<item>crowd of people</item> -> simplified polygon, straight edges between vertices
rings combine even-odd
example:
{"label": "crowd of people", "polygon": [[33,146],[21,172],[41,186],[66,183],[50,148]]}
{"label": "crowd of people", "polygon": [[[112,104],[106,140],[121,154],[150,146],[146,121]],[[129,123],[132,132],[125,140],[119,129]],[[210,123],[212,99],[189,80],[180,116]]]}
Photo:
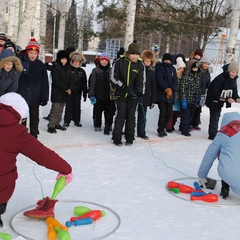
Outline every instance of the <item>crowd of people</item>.
{"label": "crowd of people", "polygon": [[[159,109],[159,115],[157,125],[157,135],[162,138],[175,131],[177,118],[180,118],[179,130],[183,136],[190,137],[193,130],[200,130],[202,106],[206,105],[209,109],[210,114],[208,134],[208,138],[213,140],[218,130],[218,123],[224,102],[229,108],[233,102],[240,102],[237,90],[238,65],[234,60],[229,64],[223,66],[223,72],[212,81],[210,73],[210,61],[208,57],[203,55],[202,49],[197,49],[191,53],[187,62],[183,54],[176,54],[164,53],[161,60],[156,59],[156,51],[159,56],[159,47],[153,50],[147,49],[141,51],[139,44],[135,41],[129,45],[127,50],[120,48],[111,66],[111,60],[107,52],[95,57],[95,66],[88,79],[85,71],[82,67],[86,60],[82,53],[77,52],[73,47],[58,51],[56,60],[50,64],[45,64],[38,58],[40,47],[36,39],[32,37],[24,50],[18,51],[15,45],[4,33],[0,33],[0,96],[8,92],[17,92],[25,99],[29,107],[29,130],[32,135],[37,138],[39,133],[39,106],[46,106],[49,100],[49,83],[47,70],[51,72],[51,90],[50,97],[52,105],[49,115],[45,119],[49,121],[47,131],[54,134],[59,130],[65,131],[73,121],[75,126],[82,127],[81,120],[81,101],[86,102],[88,96],[93,106],[93,123],[95,131],[101,131],[104,125],[104,135],[109,135],[112,130],[112,142],[118,146],[122,146],[122,136],[124,135],[126,140],[125,144],[131,146],[135,138],[135,126],[138,137],[148,140],[145,129],[147,118],[147,109],[157,105]],[[62,114],[65,121],[61,126]]]}

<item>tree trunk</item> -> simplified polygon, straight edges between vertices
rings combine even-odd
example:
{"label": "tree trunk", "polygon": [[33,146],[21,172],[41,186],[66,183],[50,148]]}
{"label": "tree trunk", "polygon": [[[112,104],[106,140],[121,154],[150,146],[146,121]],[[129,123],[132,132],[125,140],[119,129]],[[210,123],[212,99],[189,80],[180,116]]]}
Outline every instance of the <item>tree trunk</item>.
{"label": "tree trunk", "polygon": [[27,46],[29,39],[31,35],[31,30],[36,10],[37,0],[27,0],[25,6],[21,21],[20,26],[19,32],[17,40],[17,45],[22,46],[24,49],[26,45]]}
{"label": "tree trunk", "polygon": [[231,61],[234,57],[236,44],[238,31],[239,22],[240,12],[240,0],[235,0],[234,2],[232,14],[231,18],[230,31],[228,37],[228,41],[225,55],[224,60],[224,64],[227,64],[231,62]]}
{"label": "tree trunk", "polygon": [[133,42],[134,30],[135,19],[136,7],[136,0],[128,0],[127,13],[127,19],[126,26],[125,39],[124,48],[127,49],[128,49],[128,45]]}
{"label": "tree trunk", "polygon": [[83,11],[82,9],[82,14],[80,22],[79,33],[78,48],[77,50],[80,52],[84,51],[83,50],[83,43],[84,29],[84,25],[86,17],[88,2],[88,0],[84,0]]}
{"label": "tree trunk", "polygon": [[40,21],[40,50],[40,56],[39,56],[42,61],[45,62],[46,42],[45,44],[46,32],[46,21],[47,9],[47,5],[46,0],[41,0]]}
{"label": "tree trunk", "polygon": [[67,2],[66,0],[62,0],[62,2],[60,4],[60,8],[59,10],[61,14],[60,19],[59,26],[58,43],[58,50],[63,50],[64,48],[64,43],[65,31],[66,21],[67,9],[66,11],[67,6]]}
{"label": "tree trunk", "polygon": [[0,24],[1,22],[0,27],[0,31],[1,33],[5,33],[4,20],[4,16],[5,10],[6,2],[5,0],[1,0],[0,15]]}
{"label": "tree trunk", "polygon": [[12,40],[13,41],[17,40],[16,39],[15,30],[17,28],[16,23],[17,25],[16,16],[16,9],[18,8],[17,3],[17,1],[15,0],[10,0],[8,4],[9,13],[8,16],[8,29],[7,34],[8,38]]}

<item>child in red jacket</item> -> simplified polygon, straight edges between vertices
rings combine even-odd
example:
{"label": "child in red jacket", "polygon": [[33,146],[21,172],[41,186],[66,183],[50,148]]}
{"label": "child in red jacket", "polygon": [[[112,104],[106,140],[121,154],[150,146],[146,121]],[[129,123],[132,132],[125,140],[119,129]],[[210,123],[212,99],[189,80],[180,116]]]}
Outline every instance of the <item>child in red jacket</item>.
{"label": "child in red jacket", "polygon": [[[16,156],[20,153],[28,157],[39,164],[49,169],[59,172],[59,176],[64,175],[67,179],[67,183],[71,181],[72,177],[71,175],[72,169],[70,165],[55,152],[46,147],[27,131],[27,127],[21,124],[29,116],[29,109],[25,100],[18,93],[8,93],[0,96],[0,154],[1,158],[0,171],[0,226],[2,226],[1,214],[5,213],[8,200],[11,198],[15,188],[15,183],[18,176],[16,164]],[[40,201],[39,201],[36,209],[25,212],[23,215],[38,218],[45,218],[50,216],[54,216],[54,206],[57,200],[52,200],[47,197]]]}

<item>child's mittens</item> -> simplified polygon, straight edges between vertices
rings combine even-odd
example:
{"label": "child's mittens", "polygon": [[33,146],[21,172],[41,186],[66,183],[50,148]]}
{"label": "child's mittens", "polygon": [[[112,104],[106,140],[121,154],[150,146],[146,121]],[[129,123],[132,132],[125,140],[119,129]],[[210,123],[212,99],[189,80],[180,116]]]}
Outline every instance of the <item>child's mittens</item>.
{"label": "child's mittens", "polygon": [[132,89],[128,86],[124,86],[123,89],[125,92],[126,93],[129,95],[132,94]]}
{"label": "child's mittens", "polygon": [[182,101],[181,99],[181,103],[182,109],[186,109],[187,107],[187,100],[183,99]]}
{"label": "child's mittens", "polygon": [[57,181],[61,176],[62,176],[66,178],[66,185],[67,185],[71,182],[73,178],[72,173],[71,173],[67,175],[61,174],[59,172],[56,178]]}
{"label": "child's mittens", "polygon": [[46,100],[41,100],[40,105],[42,106],[46,106],[48,101]]}
{"label": "child's mittens", "polygon": [[138,93],[137,96],[137,101],[140,103],[144,102],[143,101],[143,94],[142,93]]}
{"label": "child's mittens", "polygon": [[95,97],[93,96],[90,97],[91,104],[93,104],[94,105],[97,101]]}

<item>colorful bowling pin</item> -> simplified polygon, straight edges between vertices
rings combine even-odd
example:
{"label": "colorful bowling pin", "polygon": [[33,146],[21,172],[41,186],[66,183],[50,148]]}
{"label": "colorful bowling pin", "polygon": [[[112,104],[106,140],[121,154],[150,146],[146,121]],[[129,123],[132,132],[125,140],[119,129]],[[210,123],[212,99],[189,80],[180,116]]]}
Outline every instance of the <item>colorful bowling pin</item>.
{"label": "colorful bowling pin", "polygon": [[168,188],[169,191],[173,191],[172,192],[177,194],[180,193],[180,189],[178,188]]}
{"label": "colorful bowling pin", "polygon": [[169,181],[167,185],[168,188],[178,188],[179,184],[179,183],[171,181]]}
{"label": "colorful bowling pin", "polygon": [[74,214],[78,216],[81,216],[91,211],[91,209],[87,207],[83,206],[77,206],[75,207],[74,208]]}
{"label": "colorful bowling pin", "polygon": [[51,199],[55,199],[57,195],[61,192],[66,185],[66,178],[62,176],[57,180],[57,182],[55,184],[53,193],[51,197]]}
{"label": "colorful bowling pin", "polygon": [[0,231],[0,239],[7,240],[11,240],[12,238],[10,234],[1,233]]}
{"label": "colorful bowling pin", "polygon": [[68,228],[67,227],[63,225],[58,221],[54,218],[50,217],[49,216],[46,220],[47,225],[53,225],[55,228],[57,226],[61,229],[68,230]]}
{"label": "colorful bowling pin", "polygon": [[191,196],[190,198],[192,201],[197,200],[201,200],[207,202],[217,202],[218,200],[218,195],[216,194],[205,194],[207,195],[199,196]]}
{"label": "colorful bowling pin", "polygon": [[93,220],[94,221],[95,221],[103,216],[105,216],[106,212],[105,214],[105,211],[95,210],[93,210],[83,215],[78,217],[74,217],[70,218],[70,221],[73,222],[76,220],[80,220],[79,219],[91,217]]}
{"label": "colorful bowling pin", "polygon": [[55,240],[56,238],[56,233],[54,229],[54,226],[52,224],[48,224],[48,233],[47,231],[48,240]]}
{"label": "colorful bowling pin", "polygon": [[69,227],[73,225],[76,226],[84,225],[88,225],[93,223],[93,220],[90,216],[89,218],[85,218],[73,221],[74,222],[68,221],[66,222],[66,226]]}
{"label": "colorful bowling pin", "polygon": [[59,240],[71,240],[71,237],[68,231],[61,229],[57,226],[55,227],[54,228],[57,234]]}

